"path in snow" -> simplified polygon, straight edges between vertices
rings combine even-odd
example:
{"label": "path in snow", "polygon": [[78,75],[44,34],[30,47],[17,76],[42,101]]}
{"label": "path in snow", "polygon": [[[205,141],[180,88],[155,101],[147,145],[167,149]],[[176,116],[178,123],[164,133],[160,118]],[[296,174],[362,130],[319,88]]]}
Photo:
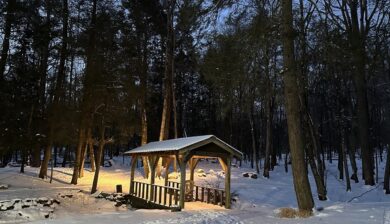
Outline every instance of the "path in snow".
{"label": "path in snow", "polygon": [[219,224],[243,224],[238,217],[237,217],[230,215],[225,212],[202,211],[202,212],[197,213],[189,215],[185,217],[166,219],[160,219],[152,221],[147,221],[143,223],[145,224],[185,224],[189,223],[198,224],[208,223]]}
{"label": "path in snow", "polygon": [[385,211],[384,215],[384,219],[383,224],[390,224],[390,210],[386,211]]}

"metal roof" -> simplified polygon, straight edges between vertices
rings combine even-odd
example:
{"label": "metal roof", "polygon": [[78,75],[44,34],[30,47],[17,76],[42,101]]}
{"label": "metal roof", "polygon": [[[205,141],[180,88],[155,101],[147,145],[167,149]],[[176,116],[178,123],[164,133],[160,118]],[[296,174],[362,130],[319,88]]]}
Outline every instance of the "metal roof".
{"label": "metal roof", "polygon": [[177,151],[184,150],[189,148],[195,144],[201,144],[199,147],[203,145],[202,142],[205,145],[209,143],[216,143],[221,146],[222,145],[227,148],[231,150],[235,156],[241,157],[242,153],[233,147],[213,135],[204,135],[202,136],[197,136],[181,138],[173,139],[162,141],[158,141],[152,142],[128,151],[124,153],[126,154],[149,153],[158,152]]}

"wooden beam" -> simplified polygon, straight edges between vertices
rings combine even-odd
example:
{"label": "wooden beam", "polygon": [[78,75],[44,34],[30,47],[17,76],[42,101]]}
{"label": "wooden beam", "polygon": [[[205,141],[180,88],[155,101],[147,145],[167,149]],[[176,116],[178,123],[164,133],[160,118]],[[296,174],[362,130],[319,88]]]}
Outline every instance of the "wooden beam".
{"label": "wooden beam", "polygon": [[196,156],[198,158],[215,158],[231,156],[229,153],[214,152],[200,151],[188,151],[190,152],[185,152],[182,157],[183,157],[185,161],[189,161],[189,159],[194,157]]}
{"label": "wooden beam", "polygon": [[225,194],[226,192],[225,201],[225,208],[230,209],[231,207],[231,194],[230,190],[231,190],[230,184],[231,180],[231,158],[230,156],[225,158],[226,171],[225,172]]}
{"label": "wooden beam", "polygon": [[184,158],[179,158],[181,157],[177,156],[178,163],[180,167],[180,174],[181,172],[180,181],[180,192],[179,205],[180,209],[184,209],[185,201],[185,197],[186,173],[186,160],[185,162]]}
{"label": "wooden beam", "polygon": [[135,193],[134,192],[134,176],[135,168],[137,163],[138,157],[137,155],[133,156],[132,155],[131,164],[130,177],[129,194]]}
{"label": "wooden beam", "polygon": [[218,157],[219,162],[222,168],[225,173],[226,176],[227,169],[227,165],[224,160],[220,157]]}
{"label": "wooden beam", "polygon": [[209,156],[203,156],[197,155],[193,155],[192,158],[201,159],[216,159],[220,158],[216,156],[215,157]]}

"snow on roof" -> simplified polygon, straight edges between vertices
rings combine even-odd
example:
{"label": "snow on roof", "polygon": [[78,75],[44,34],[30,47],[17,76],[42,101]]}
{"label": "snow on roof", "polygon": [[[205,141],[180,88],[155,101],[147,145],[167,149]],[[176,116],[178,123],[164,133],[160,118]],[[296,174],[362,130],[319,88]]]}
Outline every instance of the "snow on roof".
{"label": "snow on roof", "polygon": [[236,156],[242,156],[242,153],[236,149],[213,135],[205,135],[201,136],[197,136],[181,138],[173,139],[162,141],[158,141],[152,142],[131,150],[127,151],[125,154],[148,153],[157,152],[178,151],[184,149],[193,145],[197,143],[204,142],[206,144],[212,142],[219,143],[232,150]]}

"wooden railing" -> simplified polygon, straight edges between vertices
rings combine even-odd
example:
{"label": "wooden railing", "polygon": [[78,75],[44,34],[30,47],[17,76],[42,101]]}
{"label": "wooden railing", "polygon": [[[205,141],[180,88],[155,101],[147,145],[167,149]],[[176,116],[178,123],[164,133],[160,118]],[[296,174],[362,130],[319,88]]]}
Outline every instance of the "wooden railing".
{"label": "wooden railing", "polygon": [[[193,183],[192,190],[186,190],[186,201],[199,201],[209,203],[216,205],[224,206],[225,204],[225,196],[226,198],[225,190],[216,188],[206,187],[195,185]],[[180,189],[180,183],[172,181],[168,181],[168,186],[171,187],[175,188]]]}
{"label": "wooden railing", "polygon": [[143,182],[133,181],[134,186],[133,191],[131,194],[132,195],[145,200],[158,204],[165,206],[172,207],[177,207],[179,203],[179,199],[180,189],[171,187],[145,183]]}
{"label": "wooden railing", "polygon": [[168,187],[170,187],[180,189],[180,183],[179,182],[169,181],[168,179],[167,184],[168,182]]}
{"label": "wooden railing", "polygon": [[199,201],[209,203],[216,205],[224,206],[225,202],[225,191],[222,189],[213,188],[200,186],[194,185],[193,192],[193,198],[195,201]]}

